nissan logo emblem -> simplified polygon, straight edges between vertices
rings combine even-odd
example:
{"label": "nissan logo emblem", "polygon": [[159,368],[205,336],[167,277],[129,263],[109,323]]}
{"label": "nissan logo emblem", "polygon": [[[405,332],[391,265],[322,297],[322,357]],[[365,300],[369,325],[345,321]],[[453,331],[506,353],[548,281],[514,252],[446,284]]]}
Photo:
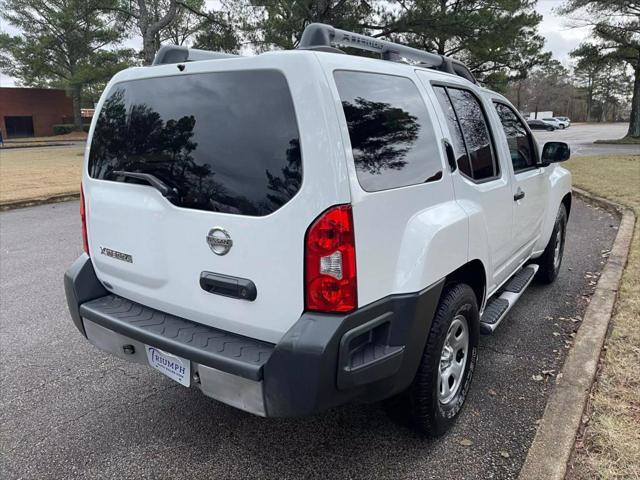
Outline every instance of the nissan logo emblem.
{"label": "nissan logo emblem", "polygon": [[212,251],[217,255],[221,256],[227,254],[231,248],[233,244],[233,242],[230,236],[226,230],[220,227],[213,227],[208,233],[206,239],[209,246]]}

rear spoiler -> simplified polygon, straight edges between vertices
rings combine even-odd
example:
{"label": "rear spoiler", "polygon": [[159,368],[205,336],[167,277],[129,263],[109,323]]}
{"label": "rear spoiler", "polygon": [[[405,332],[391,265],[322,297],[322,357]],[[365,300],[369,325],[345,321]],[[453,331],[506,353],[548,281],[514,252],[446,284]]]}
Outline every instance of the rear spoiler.
{"label": "rear spoiler", "polygon": [[173,45],[164,45],[157,52],[152,65],[172,64],[196,61],[218,59],[239,57],[238,55],[197,49],[188,48],[183,46]]}

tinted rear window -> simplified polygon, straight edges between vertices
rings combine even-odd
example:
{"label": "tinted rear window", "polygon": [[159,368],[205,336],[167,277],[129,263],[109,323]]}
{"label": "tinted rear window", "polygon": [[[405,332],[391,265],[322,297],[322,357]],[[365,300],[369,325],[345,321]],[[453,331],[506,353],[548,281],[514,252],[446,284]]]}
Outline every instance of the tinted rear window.
{"label": "tinted rear window", "polygon": [[493,153],[492,144],[487,121],[479,101],[472,93],[466,90],[454,88],[446,88],[460,124],[471,163],[473,179],[478,180],[485,180],[499,175],[498,165]]}
{"label": "tinted rear window", "polygon": [[152,174],[178,192],[168,199],[176,205],[187,208],[255,216],[266,215],[276,210],[294,196],[302,183],[302,168],[299,136],[292,99],[284,76],[277,71],[259,70],[185,75],[130,81],[114,85],[100,112],[92,140],[89,161],[89,173],[92,178],[139,183],[146,182],[116,175],[114,170]]}
{"label": "tinted rear window", "polygon": [[344,71],[337,71],[334,75],[347,123],[358,181],[365,191],[376,191],[412,185],[441,178],[442,166],[434,131],[427,109],[415,84],[409,78],[380,74]]}

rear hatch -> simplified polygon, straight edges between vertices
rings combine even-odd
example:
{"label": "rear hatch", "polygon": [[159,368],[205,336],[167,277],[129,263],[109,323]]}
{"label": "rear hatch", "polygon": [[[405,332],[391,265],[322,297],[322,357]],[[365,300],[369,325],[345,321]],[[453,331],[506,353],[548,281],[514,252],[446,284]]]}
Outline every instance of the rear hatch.
{"label": "rear hatch", "polygon": [[[326,87],[320,80],[311,84],[303,74],[318,70],[314,54],[287,54],[241,59],[194,62],[182,71],[171,65],[126,71],[113,80],[103,96],[88,151],[84,179],[90,252],[98,277],[112,292],[150,307],[225,330],[275,343],[301,315],[304,307],[303,263],[305,231],[314,218],[329,206],[350,201],[342,152],[333,138],[337,138]],[[249,280],[255,284],[257,295],[253,301],[208,293],[199,284],[204,271]],[[280,62],[280,69],[266,67]]]}

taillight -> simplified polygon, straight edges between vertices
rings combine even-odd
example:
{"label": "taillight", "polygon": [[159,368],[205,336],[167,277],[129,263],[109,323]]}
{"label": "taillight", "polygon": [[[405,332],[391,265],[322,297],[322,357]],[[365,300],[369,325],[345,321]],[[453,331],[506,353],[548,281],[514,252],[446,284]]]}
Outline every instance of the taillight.
{"label": "taillight", "polygon": [[332,312],[347,312],[353,310],[357,307],[357,281],[353,219],[351,205],[339,205],[329,209],[313,222],[307,231],[305,243],[305,306],[307,311]]}
{"label": "taillight", "polygon": [[83,249],[86,254],[89,255],[88,236],[87,232],[86,215],[86,211],[84,194],[82,185],[81,183],[80,196],[80,207],[81,225],[82,231]]}

